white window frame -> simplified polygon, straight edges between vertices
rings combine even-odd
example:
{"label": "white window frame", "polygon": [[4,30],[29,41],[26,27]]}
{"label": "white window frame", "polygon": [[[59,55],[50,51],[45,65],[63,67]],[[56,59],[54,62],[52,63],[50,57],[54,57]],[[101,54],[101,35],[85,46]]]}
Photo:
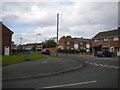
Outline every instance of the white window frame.
{"label": "white window frame", "polygon": [[81,41],[80,45],[84,44],[82,43]]}
{"label": "white window frame", "polygon": [[107,42],[110,40],[108,38],[104,38],[104,41]]}
{"label": "white window frame", "polygon": [[70,44],[70,42],[67,42],[67,44]]}
{"label": "white window frame", "polygon": [[95,39],[95,42],[98,42],[98,39]]}
{"label": "white window frame", "polygon": [[67,49],[70,49],[68,46]]}
{"label": "white window frame", "polygon": [[120,39],[118,37],[114,37],[113,39],[114,41],[118,41]]}
{"label": "white window frame", "polygon": [[114,47],[110,47],[110,52],[114,52]]}

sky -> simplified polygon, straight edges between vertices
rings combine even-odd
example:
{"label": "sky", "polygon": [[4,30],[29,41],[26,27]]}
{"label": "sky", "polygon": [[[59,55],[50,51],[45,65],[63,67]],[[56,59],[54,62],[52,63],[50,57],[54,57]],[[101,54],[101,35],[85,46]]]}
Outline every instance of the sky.
{"label": "sky", "polygon": [[[51,2],[47,1],[43,2],[44,1],[34,2],[31,1],[27,2],[9,2],[5,0],[4,2],[0,3],[0,8],[2,8],[0,12],[3,15],[0,15],[0,21],[1,21],[9,28],[14,32],[12,40],[16,45],[20,44],[20,37],[22,37],[22,44],[31,43],[32,43],[36,42],[36,36],[37,38],[37,42],[41,42],[45,41],[46,39],[50,39],[54,37],[56,37],[57,30],[56,23],[57,17],[57,13],[59,13],[59,38],[63,36],[71,35],[72,37],[76,37],[80,38],[81,37],[90,39],[95,36],[98,32],[112,30],[117,28],[118,26],[118,2],[77,2],[69,0],[70,1],[54,2],[56,1]],[[36,35],[39,34],[41,35]]]}

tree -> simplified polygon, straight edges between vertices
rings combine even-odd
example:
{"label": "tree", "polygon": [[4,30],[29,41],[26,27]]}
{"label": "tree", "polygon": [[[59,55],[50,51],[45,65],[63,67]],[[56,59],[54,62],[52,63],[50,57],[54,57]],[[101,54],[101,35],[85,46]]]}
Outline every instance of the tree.
{"label": "tree", "polygon": [[56,47],[56,42],[54,40],[50,39],[48,40],[46,40],[43,45],[43,48],[47,48]]}

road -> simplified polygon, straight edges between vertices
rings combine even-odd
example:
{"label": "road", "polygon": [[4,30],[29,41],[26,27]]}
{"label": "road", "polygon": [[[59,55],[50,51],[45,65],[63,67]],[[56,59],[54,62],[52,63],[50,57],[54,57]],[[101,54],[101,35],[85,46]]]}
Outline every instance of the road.
{"label": "road", "polygon": [[64,56],[62,57],[70,58],[75,60],[79,60],[83,61],[84,64],[83,67],[77,70],[69,72],[63,73],[56,75],[49,76],[45,77],[34,78],[19,80],[7,80],[3,81],[3,88],[33,88],[37,90],[44,88],[118,88],[118,71],[120,66],[118,65],[119,61],[117,57],[113,58],[101,58],[90,56],[83,56],[71,54],[59,54],[59,56]]}

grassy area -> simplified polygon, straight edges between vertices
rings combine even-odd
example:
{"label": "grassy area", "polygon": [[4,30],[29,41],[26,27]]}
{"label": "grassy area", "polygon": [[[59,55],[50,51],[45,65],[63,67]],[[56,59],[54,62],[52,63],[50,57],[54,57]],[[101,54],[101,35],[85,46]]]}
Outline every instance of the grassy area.
{"label": "grassy area", "polygon": [[2,55],[0,55],[0,66],[2,66]]}
{"label": "grassy area", "polygon": [[[25,54],[19,54],[15,55],[10,55],[6,56],[8,55],[4,55],[0,56],[2,57],[0,64],[0,66],[6,66],[7,65],[14,64],[18,63],[25,62],[24,55]],[[63,57],[55,56],[48,55],[40,54],[30,54],[29,56],[29,60],[35,60],[49,57],[60,58],[61,58]],[[1,64],[2,64],[3,65],[1,65]]]}
{"label": "grassy area", "polygon": [[[11,55],[7,56],[3,55],[2,58],[2,66],[13,64],[20,63],[21,62],[25,62],[24,57],[24,55],[23,54],[19,54],[17,55]],[[29,60],[37,60],[38,59],[47,58],[47,57],[40,55],[34,55],[30,54],[29,56]]]}

